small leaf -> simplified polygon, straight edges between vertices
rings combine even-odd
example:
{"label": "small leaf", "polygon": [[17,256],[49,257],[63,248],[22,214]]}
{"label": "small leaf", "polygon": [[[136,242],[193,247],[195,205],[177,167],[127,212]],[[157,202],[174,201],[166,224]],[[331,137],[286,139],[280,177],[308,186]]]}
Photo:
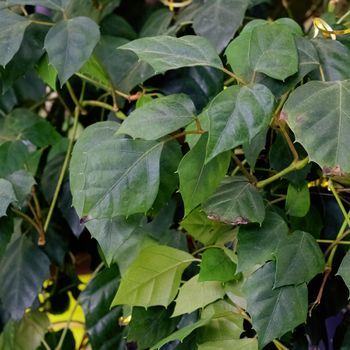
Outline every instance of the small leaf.
{"label": "small leaf", "polygon": [[156,245],[145,248],[130,266],[123,277],[117,293],[111,306],[123,304],[134,306],[141,306],[145,307],[161,305],[167,307],[175,297],[181,280],[181,276],[186,267],[188,266],[195,260],[189,253],[166,246]]}
{"label": "small leaf", "polygon": [[70,19],[61,21],[55,24],[49,31],[45,39],[45,48],[48,54],[50,63],[54,66],[57,71],[61,86],[76,72],[80,69],[90,56],[100,37],[99,29],[96,23],[87,17],[77,17]]}
{"label": "small leaf", "polygon": [[310,195],[309,190],[306,183],[303,187],[295,187],[291,182],[288,186],[286,201],[286,210],[287,214],[292,216],[299,217],[304,217],[308,212],[310,208]]}
{"label": "small leaf", "polygon": [[337,275],[341,276],[345,283],[348,289],[350,290],[350,251],[348,251],[344,257],[340,265],[338,270]]}
{"label": "small leaf", "polygon": [[251,184],[243,176],[235,176],[233,177],[226,177],[222,182],[220,186],[204,205],[203,209],[208,215],[210,219],[219,221],[233,225],[246,224],[250,222],[256,222],[260,224],[263,222],[265,215],[265,209],[262,197],[256,188]]}
{"label": "small leaf", "polygon": [[180,38],[176,38],[162,35],[149,38],[144,38],[138,39],[120,47],[120,49],[130,50],[137,54],[140,59],[151,65],[157,74],[162,73],[168,70],[184,67],[199,66],[209,66],[220,69],[222,68],[222,62],[212,46],[210,44],[205,38],[194,36],[184,36]]}
{"label": "small leaf", "polygon": [[5,179],[0,179],[0,217],[5,216],[6,216],[7,209],[11,203],[18,201],[15,193],[11,182]]}
{"label": "small leaf", "polygon": [[13,57],[19,49],[23,39],[24,33],[27,28],[31,22],[26,18],[16,14],[9,10],[5,9],[0,11],[0,65],[5,66]]}
{"label": "small leaf", "polygon": [[147,140],[156,140],[191,123],[194,119],[194,115],[195,107],[190,98],[183,94],[174,94],[172,95],[158,98],[137,109],[129,115],[118,130],[116,134],[127,134],[135,138],[139,138]]}
{"label": "small leaf", "polygon": [[[181,315],[186,313],[190,313],[211,303],[215,301],[224,297],[225,291],[221,283],[216,281],[210,281],[198,282],[198,275],[195,275],[180,288],[179,293],[176,299],[176,304],[173,316]],[[191,301],[189,304],[189,299]]]}
{"label": "small leaf", "polygon": [[258,335],[259,349],[261,349],[270,342],[276,338],[280,337],[300,324],[306,321],[308,306],[307,289],[306,284],[301,284],[297,286],[287,286],[273,289],[274,279],[276,269],[274,262],[268,262],[254,273],[250,277],[246,283],[247,303],[247,310],[252,318],[253,328],[257,331]]}
{"label": "small leaf", "polygon": [[56,70],[53,66],[49,64],[49,62],[48,55],[43,55],[36,67],[36,70],[41,79],[47,84],[54,90],[56,90],[57,71]]}

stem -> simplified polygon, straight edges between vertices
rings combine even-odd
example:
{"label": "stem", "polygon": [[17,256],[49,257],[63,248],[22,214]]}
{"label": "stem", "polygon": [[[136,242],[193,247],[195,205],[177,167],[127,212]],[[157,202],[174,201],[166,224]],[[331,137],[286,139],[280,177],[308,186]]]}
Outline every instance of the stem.
{"label": "stem", "polygon": [[291,152],[292,153],[294,162],[296,162],[299,160],[299,156],[291,139],[290,138],[288,131],[286,130],[285,125],[283,121],[279,121],[279,126],[283,136],[285,139]]}
{"label": "stem", "polygon": [[109,110],[113,112],[117,112],[118,110],[119,109],[106,103],[101,101],[91,100],[87,100],[82,102],[82,106],[89,106],[100,107]]}
{"label": "stem", "polygon": [[350,241],[344,241],[340,240],[342,241],[332,240],[323,239],[320,239],[316,240],[318,243],[325,244],[333,244],[331,245],[339,244],[350,245]]}
{"label": "stem", "polygon": [[302,169],[303,168],[307,165],[309,161],[309,157],[307,157],[301,160],[296,161],[294,161],[286,168],[274,175],[264,180],[258,182],[256,185],[257,188],[262,188],[271,183],[277,180],[291,172]]}
{"label": "stem", "polygon": [[63,181],[66,171],[68,167],[72,150],[78,127],[79,113],[79,108],[78,105],[75,109],[74,116],[73,130],[72,134],[64,161],[59,177],[55,190],[54,194],[49,210],[44,226],[44,232],[46,232],[48,228],[53,212],[55,206],[57,201],[58,197]]}
{"label": "stem", "polygon": [[231,155],[237,165],[246,178],[252,183],[257,183],[257,180],[255,176],[249,173],[240,160],[234,153],[235,152],[231,152]]}
{"label": "stem", "polygon": [[40,228],[34,220],[29,217],[29,216],[17,209],[13,207],[10,209],[16,214],[21,217],[33,226],[37,231],[40,236]]}
{"label": "stem", "polygon": [[323,81],[324,82],[325,81],[325,77],[323,69],[321,64],[319,64],[319,70],[322,82]]}
{"label": "stem", "polygon": [[203,134],[207,131],[201,131],[195,130],[191,131],[192,130],[188,131],[184,131],[178,134],[171,136],[163,141],[164,143],[169,142],[171,141],[190,134]]}
{"label": "stem", "polygon": [[74,91],[70,83],[67,81],[66,85],[69,93],[76,107],[79,108],[81,114],[86,115],[87,113],[87,112],[82,106],[80,102],[76,96]]}
{"label": "stem", "polygon": [[245,81],[244,81],[232,72],[229,70],[223,67],[222,69],[221,67],[221,69],[224,73],[228,75],[243,85],[247,85]]}
{"label": "stem", "polygon": [[328,187],[331,191],[337,202],[339,207],[340,208],[345,219],[349,227],[350,227],[350,219],[347,212],[346,211],[336,190],[335,189],[333,183],[331,179],[328,179]]}
{"label": "stem", "polygon": [[36,20],[30,20],[31,23],[41,25],[49,26],[53,26],[55,24],[53,23],[44,21]]}
{"label": "stem", "polygon": [[274,345],[275,345],[278,350],[289,350],[288,348],[284,346],[281,342],[275,339],[276,340],[273,340]]}
{"label": "stem", "polygon": [[350,10],[348,11],[341,17],[340,16],[339,20],[335,23],[340,24],[350,15]]}

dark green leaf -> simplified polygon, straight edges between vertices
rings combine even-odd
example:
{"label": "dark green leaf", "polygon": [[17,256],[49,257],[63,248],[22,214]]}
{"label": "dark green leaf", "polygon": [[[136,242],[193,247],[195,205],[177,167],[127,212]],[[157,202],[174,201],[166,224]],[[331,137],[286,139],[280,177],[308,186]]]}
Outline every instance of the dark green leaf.
{"label": "dark green leaf", "polygon": [[150,37],[164,34],[164,33],[170,24],[172,20],[173,16],[173,13],[167,9],[162,8],[153,12],[147,19],[140,31],[139,35],[140,39],[142,37]]}
{"label": "dark green leaf", "polygon": [[348,251],[344,257],[340,265],[338,270],[337,275],[341,276],[345,283],[349,290],[350,288],[350,251]]}
{"label": "dark green leaf", "polygon": [[137,38],[137,34],[133,28],[126,19],[120,16],[113,14],[112,14],[102,19],[104,20],[100,23],[101,29],[101,33],[104,35],[110,35],[116,37],[124,38],[129,40],[133,40]]}
{"label": "dark green leaf", "polygon": [[23,170],[19,170],[7,176],[6,179],[11,182],[16,198],[16,204],[20,207],[24,205],[26,201],[27,197],[31,192],[32,186],[37,183],[36,182],[33,176],[29,173]]}
{"label": "dark green leaf", "polygon": [[231,339],[215,341],[209,341],[202,344],[199,344],[198,349],[199,350],[219,350],[217,349],[224,350],[257,350],[258,348],[258,343],[256,339],[257,338],[246,338],[242,339]]}
{"label": "dark green leaf", "polygon": [[265,147],[266,142],[267,130],[265,129],[260,132],[255,136],[253,138],[250,143],[247,143],[243,144],[243,147],[244,155],[248,163],[252,169],[254,169],[258,157],[260,153]]}
{"label": "dark green leaf", "polygon": [[9,242],[14,231],[14,225],[13,218],[11,217],[2,217],[4,218],[0,218],[0,262],[2,258]]}
{"label": "dark green leaf", "polygon": [[5,179],[0,178],[0,217],[5,216],[6,216],[7,209],[11,203],[18,201],[15,193],[11,182]]}
{"label": "dark green leaf", "polygon": [[70,1],[71,0],[7,0],[8,4],[15,5],[37,5],[46,7],[55,10],[62,11],[66,8]]}
{"label": "dark green leaf", "polygon": [[297,217],[304,217],[310,209],[310,195],[309,190],[306,184],[300,187],[296,187],[292,184],[289,184],[288,187],[286,201],[286,214]]}

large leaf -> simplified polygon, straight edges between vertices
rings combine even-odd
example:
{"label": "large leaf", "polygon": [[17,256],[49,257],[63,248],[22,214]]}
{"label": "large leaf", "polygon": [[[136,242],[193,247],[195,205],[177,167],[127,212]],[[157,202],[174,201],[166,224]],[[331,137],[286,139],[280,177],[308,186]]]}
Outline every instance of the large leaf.
{"label": "large leaf", "polygon": [[258,350],[258,343],[256,339],[254,338],[244,338],[242,339],[233,339],[214,341],[209,341],[202,344],[199,344],[198,349],[199,350],[219,350],[217,349],[224,350]]}
{"label": "large leaf", "polygon": [[163,144],[151,141],[133,140],[121,138],[114,135],[119,124],[111,122],[101,122],[93,125],[86,129],[78,141],[73,151],[70,168],[70,180],[73,198],[73,204],[80,217],[95,218],[111,218],[115,216],[146,212],[151,206],[157,195],[159,183],[159,162]]}
{"label": "large leaf", "polygon": [[196,275],[189,280],[185,282],[181,288],[180,287],[179,293],[176,299],[176,306],[174,311],[173,316],[181,315],[186,313],[190,313],[211,303],[221,298],[225,295],[225,291],[223,287],[221,282],[215,281],[204,281],[202,282],[198,281],[198,275]]}
{"label": "large leaf", "polygon": [[305,282],[309,282],[314,276],[323,271],[325,263],[323,254],[315,239],[309,233],[301,231],[295,231],[292,235],[288,235],[284,240],[280,240],[276,253],[276,274],[274,287],[280,287],[286,285],[297,285]]}
{"label": "large leaf", "polygon": [[173,18],[173,12],[169,11],[168,9],[162,8],[161,9],[154,11],[147,19],[140,30],[139,37],[149,37],[153,36],[162,35],[166,30],[170,24]]}
{"label": "large leaf", "polygon": [[90,56],[100,37],[99,29],[96,23],[87,17],[76,17],[74,18],[60,21],[53,26],[48,33],[45,39],[45,45],[49,58],[50,63],[56,68],[61,85],[63,85],[74,73],[80,69]]}
{"label": "large leaf", "polygon": [[250,143],[258,133],[267,129],[271,119],[274,105],[274,97],[270,90],[264,86],[259,84],[249,86],[239,87],[237,86],[229,87],[212,100],[207,111],[210,120],[209,137],[207,148],[207,162],[221,152],[234,148],[240,145]]}
{"label": "large leaf", "polygon": [[23,315],[26,308],[31,306],[40,290],[43,282],[49,275],[49,269],[50,261],[37,245],[36,245],[23,234],[12,241],[6,250],[0,265],[0,279],[2,282],[0,286],[0,297],[7,311],[11,314],[11,318],[16,319],[20,319]]}
{"label": "large leaf", "polygon": [[122,314],[122,310],[119,306],[110,310],[110,305],[117,289],[120,279],[117,266],[113,266],[102,271],[90,282],[85,290],[81,294],[79,298],[84,311],[86,330],[89,336],[91,347],[102,350],[123,349],[125,346],[125,341],[126,329],[122,327],[118,326],[117,320]]}
{"label": "large leaf", "polygon": [[252,318],[252,322],[254,329],[258,332],[259,349],[261,349],[270,342],[275,339],[294,329],[297,326],[306,320],[308,306],[307,289],[306,284],[302,284],[297,286],[287,286],[273,289],[274,280],[276,268],[274,262],[269,262],[255,272],[248,280],[246,284],[247,302],[247,310]]}
{"label": "large leaf", "polygon": [[0,179],[0,217],[5,216],[6,214],[7,209],[9,205],[17,200],[16,193],[15,195],[14,189],[11,182],[5,179]]}
{"label": "large leaf", "polygon": [[193,20],[193,27],[196,34],[207,38],[217,50],[219,52],[221,52],[232,38],[241,24],[248,5],[248,0],[218,0],[214,1],[210,0],[205,0],[200,10],[196,14]]}
{"label": "large leaf", "polygon": [[241,176],[235,176],[233,177],[226,177],[222,182],[220,186],[217,190],[208,200],[204,205],[203,209],[208,215],[210,219],[219,221],[233,225],[252,223],[256,222],[260,224],[263,222],[265,215],[265,209],[262,196],[254,186],[247,181],[247,179]]}
{"label": "large leaf", "polygon": [[31,22],[26,18],[16,14],[14,12],[4,9],[6,10],[0,10],[0,65],[5,66],[12,58],[19,49],[24,35],[25,30]]}
{"label": "large leaf", "polygon": [[348,156],[348,151],[350,147],[350,140],[348,136],[350,131],[350,117],[348,111],[350,107],[350,80],[330,82],[312,81],[297,88],[290,96],[284,106],[282,113],[295,135],[296,141],[302,144],[307,152],[311,160],[319,164],[327,175],[350,172],[350,159]]}
{"label": "large leaf", "polygon": [[166,246],[156,245],[144,249],[131,265],[122,279],[119,289],[113,301],[112,306],[116,305],[125,304],[133,306],[141,306],[146,307],[160,305],[167,307],[175,297],[180,284],[182,272],[188,266],[195,260],[189,253]]}
{"label": "large leaf", "polygon": [[200,66],[209,66],[220,69],[223,67],[220,59],[214,49],[205,38],[194,36],[184,36],[180,38],[176,38],[168,36],[154,36],[156,37],[138,39],[120,47],[120,49],[130,50],[137,54],[140,59],[151,65],[157,74],[171,69],[175,69],[183,67]]}
{"label": "large leaf", "polygon": [[205,152],[207,140],[207,135],[203,135],[193,148],[183,157],[178,167],[178,171],[180,182],[180,192],[184,202],[185,216],[197,206],[208,198],[216,189],[226,174],[230,161],[230,152],[226,152],[219,155],[206,164],[205,163]]}
{"label": "large leaf", "polygon": [[37,5],[46,7],[55,10],[63,11],[67,6],[69,4],[70,0],[7,0],[7,3],[13,5]]}
{"label": "large leaf", "polygon": [[195,106],[194,105],[190,98],[183,94],[174,94],[169,96],[159,98],[151,101],[142,107],[137,109],[129,115],[118,130],[116,134],[127,134],[135,138],[140,138],[148,140],[156,140],[191,123],[194,119]]}
{"label": "large leaf", "polygon": [[349,290],[350,288],[350,251],[348,251],[344,257],[340,265],[338,270],[337,275],[341,276],[345,283]]}

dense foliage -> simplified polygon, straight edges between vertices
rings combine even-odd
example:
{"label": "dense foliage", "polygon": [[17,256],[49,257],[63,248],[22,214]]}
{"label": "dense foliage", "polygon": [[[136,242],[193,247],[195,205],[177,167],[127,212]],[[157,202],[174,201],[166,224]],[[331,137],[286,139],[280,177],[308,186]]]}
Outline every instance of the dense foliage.
{"label": "dense foliage", "polygon": [[[268,349],[350,349],[348,298],[350,285],[350,215],[348,194],[350,190],[350,51],[348,2],[344,1],[192,0],[179,1],[75,0],[0,0],[0,350],[77,349],[247,350]],[[77,302],[65,322],[54,323],[50,315],[62,314],[75,298]],[[83,327],[85,336],[78,341],[71,331],[77,326]],[[82,305],[85,322],[75,320],[75,310]],[[82,289],[81,275],[91,273],[91,281]]]}

